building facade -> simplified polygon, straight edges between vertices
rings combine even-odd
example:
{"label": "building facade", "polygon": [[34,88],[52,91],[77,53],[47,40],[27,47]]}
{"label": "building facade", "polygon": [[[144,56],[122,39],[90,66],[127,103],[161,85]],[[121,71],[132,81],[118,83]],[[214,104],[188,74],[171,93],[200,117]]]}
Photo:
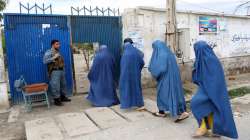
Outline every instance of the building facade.
{"label": "building facade", "polygon": [[[187,11],[177,11],[177,28],[178,36],[177,43],[178,52],[175,52],[180,58],[184,64],[184,66],[182,62],[181,70],[189,72],[181,76],[186,80],[191,78],[190,74],[192,63],[195,58],[193,48],[194,43],[199,40],[204,40],[208,42],[213,47],[216,54],[220,59],[225,69],[225,74],[230,75],[240,73],[250,72],[250,16],[245,16],[229,15],[214,13],[206,13]],[[148,7],[139,7],[132,9],[126,9],[123,15],[123,37],[131,37],[137,45],[136,46],[144,52],[145,56],[146,68],[150,61],[151,56],[152,52],[152,42],[157,39],[165,40],[166,26],[166,13],[165,9],[152,8]]]}

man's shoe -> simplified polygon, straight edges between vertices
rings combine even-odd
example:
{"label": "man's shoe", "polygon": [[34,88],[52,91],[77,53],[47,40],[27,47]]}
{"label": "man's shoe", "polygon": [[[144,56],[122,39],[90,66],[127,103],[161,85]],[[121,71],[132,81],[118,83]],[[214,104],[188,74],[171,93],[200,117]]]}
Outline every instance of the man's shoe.
{"label": "man's shoe", "polygon": [[65,96],[61,96],[61,98],[60,96],[61,102],[70,102],[72,100],[70,99]]}
{"label": "man's shoe", "polygon": [[63,106],[62,101],[61,103],[60,98],[56,98],[55,100],[54,98],[54,104],[57,106]]}

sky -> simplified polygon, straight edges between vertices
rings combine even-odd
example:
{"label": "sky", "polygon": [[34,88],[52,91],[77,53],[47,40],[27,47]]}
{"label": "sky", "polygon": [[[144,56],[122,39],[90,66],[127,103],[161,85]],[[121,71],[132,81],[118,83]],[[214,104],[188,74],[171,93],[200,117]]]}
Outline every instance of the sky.
{"label": "sky", "polygon": [[[22,4],[27,5],[28,2],[30,5],[34,5],[36,3],[41,6],[44,2],[46,7],[46,5],[48,5],[52,4],[52,9],[54,14],[70,14],[70,8],[71,6],[76,7],[91,6],[96,6],[105,8],[108,7],[114,8],[118,8],[122,11],[127,8],[133,8],[139,6],[144,6],[160,8],[165,8],[166,6],[166,0],[9,0],[7,7],[4,11],[6,13],[19,13],[19,2],[22,2]],[[229,13],[233,13],[235,7],[241,3],[247,1],[245,0],[177,0],[177,10],[191,10],[196,11],[211,12],[215,12],[219,13],[222,12]]]}

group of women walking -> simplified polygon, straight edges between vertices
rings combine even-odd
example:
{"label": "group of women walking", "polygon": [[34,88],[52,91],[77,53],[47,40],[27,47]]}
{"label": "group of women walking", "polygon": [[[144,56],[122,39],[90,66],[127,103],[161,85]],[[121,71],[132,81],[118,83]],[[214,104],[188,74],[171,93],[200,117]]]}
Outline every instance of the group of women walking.
{"label": "group of women walking", "polygon": [[[199,137],[208,135],[215,136],[226,136],[232,138],[238,138],[238,136],[234,121],[227,91],[223,69],[218,59],[209,45],[204,41],[199,41],[194,44],[194,49],[196,57],[192,74],[194,83],[198,86],[197,92],[193,97],[191,101],[191,110],[198,123],[198,128],[192,137]],[[135,109],[139,111],[145,110],[144,105],[141,83],[141,71],[144,66],[143,53],[135,47],[133,45],[133,41],[129,38],[124,40],[123,54],[121,58],[120,65],[119,94],[120,98],[119,99],[116,92],[115,71],[115,61],[113,56],[108,50],[107,46],[102,45],[96,55],[92,66],[88,76],[90,83],[90,87],[89,94],[87,98],[94,106],[101,107],[108,107],[114,105],[120,104],[121,109]],[[169,112],[175,122],[179,122],[188,118],[190,114],[186,112],[186,106],[179,68],[174,54],[164,42],[157,40],[152,43],[153,53],[151,59],[150,64],[148,69],[157,82],[157,104],[159,111],[152,114],[158,117],[166,117],[166,112]]]}

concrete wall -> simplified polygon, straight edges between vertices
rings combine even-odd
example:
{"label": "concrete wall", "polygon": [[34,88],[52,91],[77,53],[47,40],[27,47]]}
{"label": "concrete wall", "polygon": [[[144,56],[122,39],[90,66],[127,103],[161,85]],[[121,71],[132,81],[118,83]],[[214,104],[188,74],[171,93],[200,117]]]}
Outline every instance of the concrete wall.
{"label": "concrete wall", "polygon": [[[224,69],[224,74],[227,76],[231,76],[239,74],[249,73],[250,71],[250,55],[246,55],[244,56],[237,56],[233,57],[221,58],[220,61]],[[192,73],[193,61],[190,61],[183,64],[184,63],[179,62],[180,72],[181,70],[181,76],[183,81],[187,80],[190,81],[192,80]]]}
{"label": "concrete wall", "polygon": [[[5,79],[5,71],[4,60],[4,55],[3,54],[2,43],[0,39],[0,83],[6,82]],[[0,34],[1,36],[1,31],[0,30]],[[0,38],[1,40],[1,37]]]}
{"label": "concrete wall", "polygon": [[[204,13],[177,12],[177,25],[179,32],[179,46],[182,50],[184,54],[184,59],[186,60],[194,58],[193,45],[196,41],[201,39],[218,45],[214,49],[214,50],[218,57],[222,58],[229,57],[237,56],[250,55],[250,17],[244,16],[226,16]],[[140,44],[140,48],[145,54],[145,59],[147,65],[150,60],[152,50],[151,43],[156,39],[165,40],[166,18],[164,9],[145,8],[141,7],[141,8],[132,9],[128,9],[124,11],[123,18],[123,37],[130,37]],[[218,21],[218,26],[219,30],[217,34],[199,34],[199,16],[203,16],[216,17]]]}
{"label": "concrete wall", "polygon": [[[223,15],[218,15],[210,13],[177,12],[177,25],[179,33],[178,34],[179,39],[178,41],[179,47],[183,53],[182,59],[186,62],[183,66],[180,62],[180,68],[182,75],[183,80],[191,80],[191,74],[192,62],[194,58],[193,44],[198,40],[205,40],[212,44],[218,45],[214,49],[216,55],[220,58],[223,65],[225,69],[225,74],[230,75],[240,73],[250,72],[250,17],[245,16]],[[127,9],[123,14],[123,37],[130,37],[137,43],[137,47],[144,52],[146,67],[143,71],[143,79],[150,79],[149,72],[147,71],[147,67],[150,61],[152,50],[151,44],[155,39],[165,40],[166,20],[166,15],[164,9],[159,9],[143,7],[132,9]],[[199,16],[203,16],[216,17],[218,22],[218,28],[219,30],[217,34],[199,34]],[[143,83],[151,85],[152,81],[150,80]]]}
{"label": "concrete wall", "polygon": [[[9,108],[9,102],[8,98],[7,85],[5,77],[4,59],[2,46],[1,37],[0,35],[0,111],[5,110]],[[1,31],[0,29],[0,33],[1,35]]]}
{"label": "concrete wall", "polygon": [[[225,76],[233,76],[239,74],[250,73],[250,55],[245,55],[247,56],[239,56],[235,57],[221,58],[220,61],[224,69],[224,72]],[[179,63],[179,67],[181,74],[181,78],[183,82],[186,81],[192,81],[192,73],[193,61],[189,61],[184,63],[184,65],[180,60]],[[142,87],[145,88],[155,87],[156,86],[156,82],[152,77],[150,73],[147,69],[148,68],[144,68],[142,71]]]}
{"label": "concrete wall", "polygon": [[[193,45],[196,41],[201,39],[217,45],[214,49],[214,50],[218,57],[223,58],[237,56],[249,55],[250,53],[250,18],[246,17],[247,18],[237,17],[227,17],[208,15],[195,14],[183,13],[179,13],[178,15],[177,13],[178,28],[180,29],[184,28],[184,29],[188,28],[189,30],[189,41],[185,42],[186,44],[183,48],[190,47],[189,52],[185,52],[188,59],[190,59],[194,58],[193,48],[192,47]],[[208,16],[217,18],[220,29],[220,24],[224,24],[225,25],[221,25],[222,30],[219,30],[217,34],[199,34],[199,16]],[[184,40],[178,40],[181,42]]]}
{"label": "concrete wall", "polygon": [[223,58],[220,60],[223,65],[225,73],[225,75],[235,75],[239,74],[248,73],[250,72],[250,55],[246,56],[241,56],[235,57]]}

